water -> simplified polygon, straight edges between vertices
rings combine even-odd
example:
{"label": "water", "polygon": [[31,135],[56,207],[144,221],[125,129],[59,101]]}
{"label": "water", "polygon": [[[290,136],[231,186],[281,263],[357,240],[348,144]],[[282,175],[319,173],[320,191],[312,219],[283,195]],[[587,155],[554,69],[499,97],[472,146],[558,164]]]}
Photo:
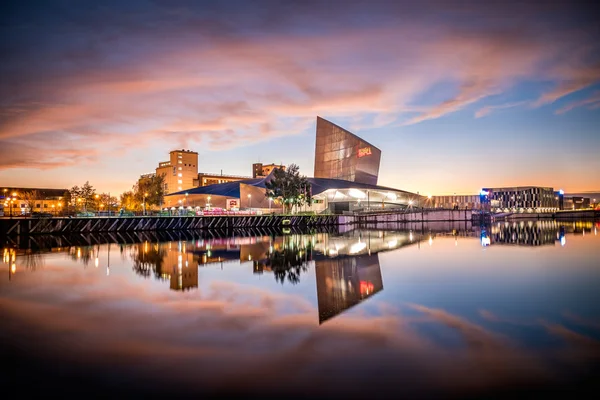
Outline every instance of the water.
{"label": "water", "polygon": [[4,367],[1,382],[19,386],[21,394],[32,392],[47,395],[67,391],[77,394],[151,394],[290,398],[293,394],[314,397],[507,397],[524,391],[549,392],[558,389],[581,390],[595,384],[600,354],[600,223],[523,222],[494,224],[483,229],[464,225],[389,226],[343,232],[237,232],[234,238],[220,232],[180,234],[21,238],[4,250],[0,281],[1,345]]}

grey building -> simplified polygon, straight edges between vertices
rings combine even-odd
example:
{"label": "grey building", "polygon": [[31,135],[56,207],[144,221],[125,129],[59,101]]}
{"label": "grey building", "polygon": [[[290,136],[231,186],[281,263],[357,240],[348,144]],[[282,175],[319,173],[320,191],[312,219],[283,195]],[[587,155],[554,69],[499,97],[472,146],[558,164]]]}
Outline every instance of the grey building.
{"label": "grey building", "polygon": [[482,194],[489,206],[492,212],[548,212],[559,210],[558,202],[553,188],[547,187],[542,187],[529,186],[525,187],[482,188]]}
{"label": "grey building", "polygon": [[317,117],[316,139],[314,173],[315,178],[339,179],[354,182],[373,185],[377,184],[381,155],[381,150],[348,131],[320,117]]}

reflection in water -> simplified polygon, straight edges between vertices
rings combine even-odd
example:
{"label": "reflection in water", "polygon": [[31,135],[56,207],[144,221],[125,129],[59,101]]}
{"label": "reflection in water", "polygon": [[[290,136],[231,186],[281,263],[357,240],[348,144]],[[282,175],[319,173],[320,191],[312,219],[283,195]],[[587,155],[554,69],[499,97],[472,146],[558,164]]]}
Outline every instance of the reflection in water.
{"label": "reflection in water", "polygon": [[316,261],[316,281],[320,324],[377,293],[383,289],[383,285],[378,254],[351,257],[342,257],[330,259],[323,259]]}
{"label": "reflection in water", "polygon": [[[100,245],[98,237],[61,238],[63,247],[43,247],[44,237],[36,237],[37,248],[8,247],[2,250],[1,272],[9,274],[0,280],[0,305],[3,321],[0,331],[0,350],[8,349],[16,362],[6,381],[13,383],[24,381],[39,386],[41,380],[85,386],[80,393],[98,390],[98,382],[106,381],[119,392],[125,385],[154,394],[217,395],[284,398],[300,392],[309,397],[367,397],[391,386],[398,390],[398,378],[404,398],[487,398],[500,388],[537,386],[545,390],[580,384],[597,375],[600,352],[600,314],[597,225],[585,223],[538,223],[523,223],[440,229],[412,226],[406,230],[348,230],[342,233],[294,233],[286,236],[257,233],[232,237],[180,236],[165,240],[145,235],[110,246]],[[478,241],[485,236],[491,245],[506,243],[522,246],[537,246],[535,251],[516,251],[508,246],[499,246],[493,251],[482,251]],[[49,367],[34,370],[33,366],[47,355]],[[294,374],[280,374],[288,365],[294,365]],[[506,256],[520,257],[521,263],[506,262]],[[259,274],[273,274],[273,279],[257,279]],[[93,383],[89,385],[76,374],[80,372]],[[279,377],[265,385],[264,376]],[[565,247],[547,245],[562,241]],[[113,375],[122,380],[114,385]]]}
{"label": "reflection in water", "polygon": [[[554,245],[557,241],[564,245],[564,241],[565,231],[564,227],[555,221],[521,221],[519,222],[508,222],[492,224],[489,230],[492,236],[486,236],[487,245],[494,244],[505,244],[531,246]],[[484,237],[482,232],[482,244],[484,244]],[[487,228],[482,231],[488,232]]]}

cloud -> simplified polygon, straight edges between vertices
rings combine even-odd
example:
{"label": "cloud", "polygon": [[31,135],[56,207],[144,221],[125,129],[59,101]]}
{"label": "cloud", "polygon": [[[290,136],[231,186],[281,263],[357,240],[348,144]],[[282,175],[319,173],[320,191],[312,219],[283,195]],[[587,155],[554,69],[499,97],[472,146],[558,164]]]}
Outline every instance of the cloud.
{"label": "cloud", "polygon": [[527,102],[525,101],[520,101],[518,102],[514,102],[503,104],[491,106],[485,106],[475,112],[475,118],[480,118],[484,116],[486,116],[490,114],[495,110],[511,108],[516,107],[527,104]]}
{"label": "cloud", "polygon": [[[355,127],[370,128],[394,123],[415,124],[461,111],[488,96],[508,91],[521,81],[534,80],[566,83],[539,98],[540,105],[597,81],[598,72],[586,51],[598,45],[567,23],[515,25],[513,19],[491,18],[493,7],[476,4],[452,6],[440,1],[427,4],[452,17],[444,19],[427,7],[378,3],[348,2],[343,9],[322,6],[317,16],[309,5],[285,5],[274,2],[263,8],[243,6],[233,12],[215,4],[198,11],[193,5],[172,5],[159,2],[146,5],[143,10],[119,3],[118,12],[108,6],[94,8],[94,12],[83,7],[40,7],[39,14],[17,9],[0,29],[5,33],[21,32],[9,46],[0,49],[6,61],[0,65],[0,147],[13,147],[20,142],[35,163],[19,162],[18,158],[2,164],[0,168],[21,167],[47,168],[71,164],[70,155],[47,151],[36,140],[48,143],[65,137],[95,149],[90,163],[119,151],[126,152],[129,145],[163,148],[171,146],[220,150],[303,133],[313,124],[316,114],[331,118],[351,118]],[[440,83],[456,85],[456,93],[438,104],[419,98]],[[522,17],[537,15],[563,15],[565,4],[542,10],[532,4],[514,4]],[[476,16],[486,21],[486,30],[468,23]],[[478,115],[491,111],[490,107],[478,111]],[[558,35],[556,25],[565,28]]]}
{"label": "cloud", "polygon": [[600,91],[595,91],[590,97],[577,101],[571,102],[559,109],[555,111],[555,114],[563,114],[575,108],[586,106],[591,109],[600,107]]}
{"label": "cloud", "polygon": [[552,77],[561,83],[552,90],[541,95],[532,105],[536,107],[552,103],[561,98],[569,95],[599,82],[600,82],[600,64],[589,66],[581,64],[575,67],[559,65],[557,68],[549,73]]}

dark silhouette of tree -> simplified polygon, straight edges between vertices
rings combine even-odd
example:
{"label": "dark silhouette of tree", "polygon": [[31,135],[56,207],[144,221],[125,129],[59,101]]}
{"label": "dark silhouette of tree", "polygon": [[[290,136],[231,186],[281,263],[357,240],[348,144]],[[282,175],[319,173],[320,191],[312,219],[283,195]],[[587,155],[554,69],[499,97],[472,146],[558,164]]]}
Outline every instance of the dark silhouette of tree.
{"label": "dark silhouette of tree", "polygon": [[307,261],[310,260],[309,254],[311,254],[312,249],[312,245],[309,240],[306,247],[298,246],[297,241],[291,241],[284,245],[282,249],[274,250],[269,256],[266,265],[270,267],[274,274],[276,281],[284,283],[286,279],[292,284],[296,284],[300,282],[300,275],[308,270]]}

